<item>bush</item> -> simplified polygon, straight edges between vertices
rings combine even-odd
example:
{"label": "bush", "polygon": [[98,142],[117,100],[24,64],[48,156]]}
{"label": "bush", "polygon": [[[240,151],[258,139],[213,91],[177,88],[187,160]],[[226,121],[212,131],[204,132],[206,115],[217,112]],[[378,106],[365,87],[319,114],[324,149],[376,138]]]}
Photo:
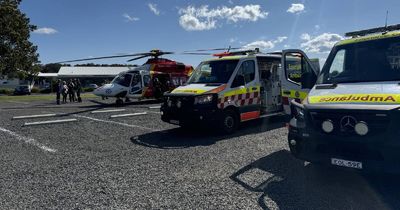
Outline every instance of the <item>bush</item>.
{"label": "bush", "polygon": [[7,88],[4,88],[0,89],[0,94],[2,94],[11,95],[14,91],[14,89]]}
{"label": "bush", "polygon": [[94,90],[94,88],[83,88],[83,90],[82,88],[83,92],[93,92]]}
{"label": "bush", "polygon": [[47,94],[52,92],[51,91],[48,87],[48,89],[44,89],[40,90],[40,94],[41,93]]}
{"label": "bush", "polygon": [[39,93],[40,91],[38,88],[34,87],[31,89],[31,93]]}

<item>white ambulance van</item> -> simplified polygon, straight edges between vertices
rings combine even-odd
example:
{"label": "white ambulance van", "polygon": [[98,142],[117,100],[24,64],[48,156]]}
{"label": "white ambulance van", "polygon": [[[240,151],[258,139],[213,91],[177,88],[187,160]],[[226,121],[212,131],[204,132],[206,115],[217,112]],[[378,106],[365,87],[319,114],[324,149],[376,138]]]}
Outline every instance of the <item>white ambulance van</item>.
{"label": "white ambulance van", "polygon": [[[316,80],[319,66],[310,60],[299,51],[288,56],[286,63],[288,67],[285,71],[282,67],[282,53],[260,53],[258,49],[217,54],[215,58],[201,62],[192,74],[187,83],[164,95],[165,100],[161,108],[162,120],[166,122],[182,126],[191,125],[201,123],[217,125],[226,133],[234,132],[240,122],[276,115],[290,114],[289,101],[294,100],[299,102],[304,99]],[[305,68],[305,72],[300,71]]]}
{"label": "white ambulance van", "polygon": [[317,80],[316,84],[302,103],[292,102],[293,117],[290,122],[288,139],[291,153],[296,157],[306,161],[356,169],[366,171],[400,172],[400,65],[400,24],[386,27],[359,31],[345,34],[351,38],[341,41],[334,46]]}

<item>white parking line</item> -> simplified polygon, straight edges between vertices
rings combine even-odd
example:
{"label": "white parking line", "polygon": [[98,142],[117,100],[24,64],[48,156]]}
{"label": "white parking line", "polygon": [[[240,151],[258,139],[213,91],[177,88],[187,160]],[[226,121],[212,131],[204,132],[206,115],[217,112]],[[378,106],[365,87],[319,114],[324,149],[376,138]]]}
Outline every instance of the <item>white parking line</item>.
{"label": "white parking line", "polygon": [[77,119],[61,119],[63,120],[58,120],[46,121],[30,122],[25,123],[24,126],[40,125],[49,124],[57,124],[61,123],[72,122],[77,121]]}
{"label": "white parking line", "polygon": [[147,108],[151,109],[160,109],[162,107],[160,106],[152,106]]}
{"label": "white parking line", "polygon": [[121,112],[127,110],[125,109],[115,109],[111,110],[112,109],[108,110],[99,110],[90,112],[93,114],[96,113],[101,113],[116,112]]}
{"label": "white parking line", "polygon": [[15,101],[10,100],[6,102],[13,103],[22,104],[26,105],[30,103],[26,102]]}
{"label": "white parking line", "polygon": [[161,114],[161,112],[148,111],[148,113],[157,114]]}
{"label": "white parking line", "polygon": [[37,147],[47,152],[50,152],[55,153],[57,150],[50,148],[36,141],[35,139],[22,136],[21,136],[14,132],[0,127],[0,131],[4,132],[12,136],[13,136],[19,140]]}
{"label": "white parking line", "polygon": [[40,118],[51,117],[62,116],[66,114],[60,113],[56,113],[54,114],[49,114],[33,115],[19,116],[15,116],[11,119],[25,119]]}
{"label": "white parking line", "polygon": [[125,114],[115,115],[111,115],[110,118],[116,118],[127,117],[136,116],[145,115],[148,113],[146,112],[143,112],[139,113],[133,113]]}
{"label": "white parking line", "polygon": [[81,115],[76,115],[77,114],[73,115],[73,116],[82,118],[92,120],[94,121],[107,123],[119,125],[132,128],[139,128],[145,130],[154,131],[152,132],[156,131],[160,131],[158,130],[149,128],[141,126],[128,124],[114,121],[98,119],[98,118],[89,117]]}

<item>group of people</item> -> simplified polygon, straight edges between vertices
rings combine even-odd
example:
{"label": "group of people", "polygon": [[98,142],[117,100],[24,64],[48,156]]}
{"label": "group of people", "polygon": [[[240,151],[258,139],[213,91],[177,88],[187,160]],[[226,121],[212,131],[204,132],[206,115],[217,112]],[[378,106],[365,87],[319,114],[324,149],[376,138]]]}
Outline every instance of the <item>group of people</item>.
{"label": "group of people", "polygon": [[69,97],[69,101],[72,102],[82,102],[80,94],[81,94],[82,89],[81,84],[79,79],[71,79],[68,81],[63,81],[59,79],[57,82],[56,95],[57,93],[57,104],[61,104],[60,100],[62,95],[62,103],[67,103],[67,96]]}

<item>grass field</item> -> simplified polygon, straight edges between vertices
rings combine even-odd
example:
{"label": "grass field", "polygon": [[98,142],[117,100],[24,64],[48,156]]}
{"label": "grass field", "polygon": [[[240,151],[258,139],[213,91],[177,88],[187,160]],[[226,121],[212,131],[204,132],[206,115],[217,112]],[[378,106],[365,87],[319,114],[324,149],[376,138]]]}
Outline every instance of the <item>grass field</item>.
{"label": "grass field", "polygon": [[[10,100],[15,101],[34,101],[43,100],[41,101],[50,100],[54,100],[56,99],[56,95],[54,94],[40,94],[36,95],[32,95],[16,96],[0,96],[0,101],[6,101]],[[91,93],[83,93],[85,94],[81,94],[82,99],[92,98],[96,98],[99,97]]]}

